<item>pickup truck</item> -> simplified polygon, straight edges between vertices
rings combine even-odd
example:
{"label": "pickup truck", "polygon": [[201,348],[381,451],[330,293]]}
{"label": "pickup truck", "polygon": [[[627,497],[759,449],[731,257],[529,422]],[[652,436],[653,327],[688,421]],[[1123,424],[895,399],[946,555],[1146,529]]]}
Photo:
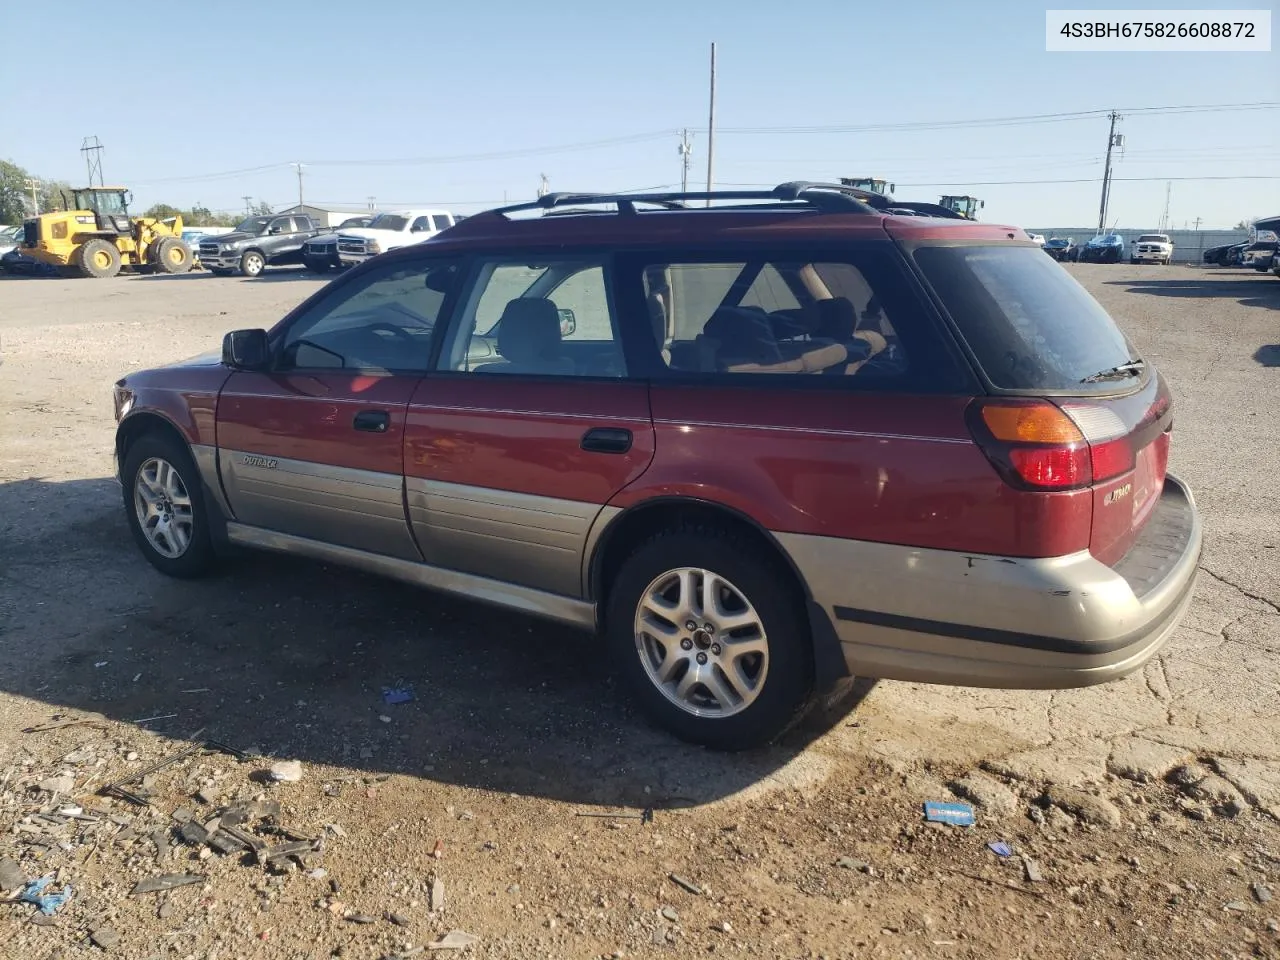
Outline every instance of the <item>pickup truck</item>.
{"label": "pickup truck", "polygon": [[350,266],[362,262],[380,253],[427,240],[455,224],[456,218],[449,211],[428,209],[414,209],[383,212],[366,227],[340,231],[337,236],[337,255],[341,265]]}
{"label": "pickup truck", "polygon": [[1131,246],[1130,263],[1151,262],[1168,265],[1171,261],[1174,248],[1170,236],[1163,234],[1145,234],[1139,236]]}
{"label": "pickup truck", "polygon": [[291,214],[249,217],[238,225],[233,232],[203,239],[198,250],[199,261],[214,274],[229,275],[237,271],[247,277],[256,277],[268,266],[302,263],[304,244],[313,237],[331,232],[331,228],[322,228],[308,216]]}

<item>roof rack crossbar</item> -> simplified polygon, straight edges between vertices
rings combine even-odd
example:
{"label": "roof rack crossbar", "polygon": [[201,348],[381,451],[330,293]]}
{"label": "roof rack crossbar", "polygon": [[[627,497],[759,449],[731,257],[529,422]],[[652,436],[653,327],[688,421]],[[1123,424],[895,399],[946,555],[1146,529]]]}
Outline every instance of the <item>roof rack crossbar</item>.
{"label": "roof rack crossbar", "polygon": [[782,184],[770,190],[734,190],[623,194],[615,193],[548,193],[532,201],[505,206],[487,211],[489,215],[504,216],[517,212],[540,209],[549,210],[570,205],[615,204],[620,215],[634,215],[638,203],[655,205],[670,209],[685,208],[690,201],[729,201],[742,200],[803,202],[822,212],[837,212],[871,214],[887,205],[880,195],[841,185],[799,181]]}

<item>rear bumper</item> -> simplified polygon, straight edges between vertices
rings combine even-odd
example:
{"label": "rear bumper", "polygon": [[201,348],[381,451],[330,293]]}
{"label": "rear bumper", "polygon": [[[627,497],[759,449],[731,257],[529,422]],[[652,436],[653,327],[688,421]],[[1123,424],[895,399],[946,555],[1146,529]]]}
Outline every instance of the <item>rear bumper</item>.
{"label": "rear bumper", "polygon": [[778,536],[836,629],[850,673],[867,677],[982,687],[1052,689],[1086,686],[1118,679],[1142,667],[1165,644],[1178,625],[1193,593],[1202,541],[1201,524],[1192,495],[1185,485],[1170,475],[1157,506],[1137,542],[1114,569],[1083,552],[1058,558],[1032,559],[978,555],[788,534]]}

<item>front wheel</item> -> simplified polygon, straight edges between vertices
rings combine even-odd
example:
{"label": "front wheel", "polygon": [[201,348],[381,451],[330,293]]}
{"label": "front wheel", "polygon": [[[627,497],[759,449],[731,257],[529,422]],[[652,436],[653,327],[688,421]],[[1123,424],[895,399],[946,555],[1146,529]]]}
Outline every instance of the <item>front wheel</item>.
{"label": "front wheel", "polygon": [[158,241],[153,265],[160,271],[167,274],[176,274],[189,272],[192,266],[192,253],[188,244],[180,238],[174,237],[167,237]]}
{"label": "front wheel", "polygon": [[607,638],[615,661],[642,708],[655,722],[683,740],[723,750],[751,749],[772,742],[802,717],[810,701],[813,684],[812,645],[802,599],[788,568],[753,545],[723,530],[684,527],[660,533],[638,548],[623,564],[610,589],[606,617]]}
{"label": "front wheel", "polygon": [[241,272],[247,277],[256,277],[261,274],[265,266],[265,260],[262,254],[257,251],[248,251],[241,257],[240,268]]}
{"label": "front wheel", "polygon": [[151,433],[140,438],[130,446],[122,464],[121,475],[126,517],[136,542],[149,562],[164,574],[180,578],[193,578],[205,574],[213,564],[214,554],[209,527],[209,515],[205,505],[198,471],[185,445],[166,435]]}

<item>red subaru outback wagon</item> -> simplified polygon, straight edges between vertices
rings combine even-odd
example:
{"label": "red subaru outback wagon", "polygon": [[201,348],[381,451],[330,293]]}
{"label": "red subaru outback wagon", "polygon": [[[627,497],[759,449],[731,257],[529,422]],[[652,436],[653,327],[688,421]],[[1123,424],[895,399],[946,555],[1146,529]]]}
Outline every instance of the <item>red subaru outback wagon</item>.
{"label": "red subaru outback wagon", "polygon": [[377,257],[319,290],[270,329],[229,332],[221,354],[127,376],[115,385],[117,463],[127,519],[145,557],[167,575],[198,576],[228,547],[259,547],[339,563],[595,631],[648,714],[678,736],[726,750],[764,744],[792,725],[812,699],[852,675],[973,686],[1058,689],[1110,681],[1140,668],[1173,633],[1192,595],[1202,536],[1191,491],[1166,471],[1173,415],[1167,386],[1091,296],[1019,230],[947,218],[886,214],[882,197],[830,185],[794,183],[768,191],[619,196],[559,194],[474,216],[427,242]]}

